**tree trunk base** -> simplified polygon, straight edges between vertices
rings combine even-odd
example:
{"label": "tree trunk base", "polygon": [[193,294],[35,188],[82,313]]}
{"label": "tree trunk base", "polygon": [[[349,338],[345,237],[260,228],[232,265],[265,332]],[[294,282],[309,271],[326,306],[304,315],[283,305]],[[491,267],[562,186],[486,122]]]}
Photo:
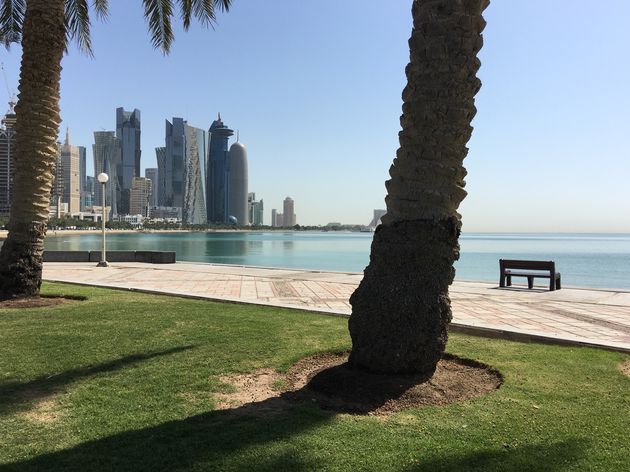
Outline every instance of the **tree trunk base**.
{"label": "tree trunk base", "polygon": [[372,245],[370,263],[365,270],[363,280],[350,299],[353,308],[349,323],[353,346],[349,361],[354,368],[383,373],[432,375],[444,351],[447,340],[447,327],[452,318],[448,288],[454,277],[453,263],[459,258],[458,240],[461,224],[456,217],[443,220],[419,220],[382,224],[377,228]]}
{"label": "tree trunk base", "polygon": [[28,225],[28,228],[10,228],[10,232],[19,233],[19,237],[8,237],[3,244],[0,253],[0,300],[4,300],[20,298],[38,297],[41,285],[43,264],[43,240],[47,227],[43,225]]}

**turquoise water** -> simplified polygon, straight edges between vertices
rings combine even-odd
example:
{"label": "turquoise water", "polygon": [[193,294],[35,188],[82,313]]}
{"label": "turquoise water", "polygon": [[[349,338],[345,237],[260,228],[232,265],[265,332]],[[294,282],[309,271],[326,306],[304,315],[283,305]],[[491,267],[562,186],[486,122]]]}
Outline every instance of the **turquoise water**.
{"label": "turquoise water", "polygon": [[[226,233],[156,233],[152,234],[130,233],[108,235],[108,250],[160,250],[177,251],[177,260],[260,266],[360,272],[368,264],[372,233],[328,232],[230,232]],[[499,258],[554,260],[558,271],[562,273],[563,285],[630,289],[630,234],[545,234],[467,233],[460,238],[461,257],[456,266],[456,279],[498,282],[498,262]],[[46,238],[45,248],[51,250],[100,250],[100,234],[66,235]]]}

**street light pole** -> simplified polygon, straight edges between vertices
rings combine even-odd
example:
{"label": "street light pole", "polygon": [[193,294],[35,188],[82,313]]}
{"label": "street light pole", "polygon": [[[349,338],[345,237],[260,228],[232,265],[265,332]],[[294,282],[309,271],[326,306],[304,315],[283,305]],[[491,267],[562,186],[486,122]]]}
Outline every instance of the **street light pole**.
{"label": "street light pole", "polygon": [[106,259],[106,232],[105,234],[106,226],[106,184],[109,179],[108,175],[105,173],[100,173],[97,178],[102,185],[102,248],[101,259],[97,266],[98,267],[109,267]]}

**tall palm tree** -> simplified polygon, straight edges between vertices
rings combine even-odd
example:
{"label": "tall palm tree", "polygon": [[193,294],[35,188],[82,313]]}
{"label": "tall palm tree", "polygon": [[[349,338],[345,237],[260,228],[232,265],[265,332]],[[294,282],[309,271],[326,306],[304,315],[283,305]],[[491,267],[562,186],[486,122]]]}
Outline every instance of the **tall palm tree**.
{"label": "tall palm tree", "polygon": [[[60,96],[61,59],[69,41],[75,40],[80,49],[92,54],[90,36],[90,11],[103,20],[108,15],[108,0],[85,0],[0,0],[0,39],[8,48],[11,43],[21,43],[22,49],[18,102],[15,109],[17,120],[15,127],[16,133],[14,191],[7,237],[0,252],[0,299],[38,296],[41,284],[43,245],[49,211],[49,204],[56,154],[56,143],[60,122],[59,104]],[[153,46],[167,55],[173,40],[172,23],[174,0],[142,0]],[[177,0],[185,29],[189,28],[193,16],[205,26],[214,22],[216,9],[228,10],[232,0]]]}
{"label": "tall palm tree", "polygon": [[468,151],[466,145],[472,133],[471,122],[476,112],[474,97],[481,85],[476,73],[480,65],[477,55],[482,45],[481,33],[485,25],[482,13],[490,0],[413,0],[412,12],[414,25],[410,41],[410,62],[406,69],[408,83],[403,92],[403,110],[397,155],[390,169],[391,178],[387,183],[387,213],[374,235],[369,264],[360,285],[351,297],[352,311],[349,327],[353,345],[349,363],[355,367],[385,373],[419,373],[431,376],[445,348],[451,312],[448,288],[454,277],[453,263],[459,258],[458,240],[462,221],[457,209],[466,194],[463,161]]}

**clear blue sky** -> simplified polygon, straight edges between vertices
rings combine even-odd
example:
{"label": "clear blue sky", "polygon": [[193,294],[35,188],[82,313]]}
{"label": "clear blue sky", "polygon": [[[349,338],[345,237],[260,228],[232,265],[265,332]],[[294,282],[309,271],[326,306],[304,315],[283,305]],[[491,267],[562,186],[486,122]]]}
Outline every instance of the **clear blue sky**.
{"label": "clear blue sky", "polygon": [[[207,129],[219,111],[227,125],[239,130],[249,152],[250,190],[264,199],[266,223],[272,208],[281,208],[283,197],[293,196],[299,224],[369,223],[373,208],[384,208],[384,181],[398,145],[399,118],[411,27],[410,0],[376,1],[354,0],[297,1],[293,0],[235,1],[231,13],[221,16],[214,30],[195,26],[185,34],[178,23],[172,54],[165,57],[151,47],[139,0],[111,0],[110,22],[93,24],[94,60],[71,48],[62,65],[62,137],[69,125],[73,144],[87,146],[90,162],[93,131],[115,129],[115,107],[142,110],[142,168],[156,166],[154,148],[164,144],[164,120],[181,115],[192,125]],[[480,76],[484,85],[477,97],[478,112],[466,159],[468,197],[461,206],[465,231],[545,231],[630,232],[630,148],[626,140],[630,134],[630,60],[630,3],[626,0],[520,0],[494,0],[486,11],[487,23]],[[20,48],[0,52],[12,87],[17,85]],[[6,101],[6,90],[1,88],[0,101]]]}

